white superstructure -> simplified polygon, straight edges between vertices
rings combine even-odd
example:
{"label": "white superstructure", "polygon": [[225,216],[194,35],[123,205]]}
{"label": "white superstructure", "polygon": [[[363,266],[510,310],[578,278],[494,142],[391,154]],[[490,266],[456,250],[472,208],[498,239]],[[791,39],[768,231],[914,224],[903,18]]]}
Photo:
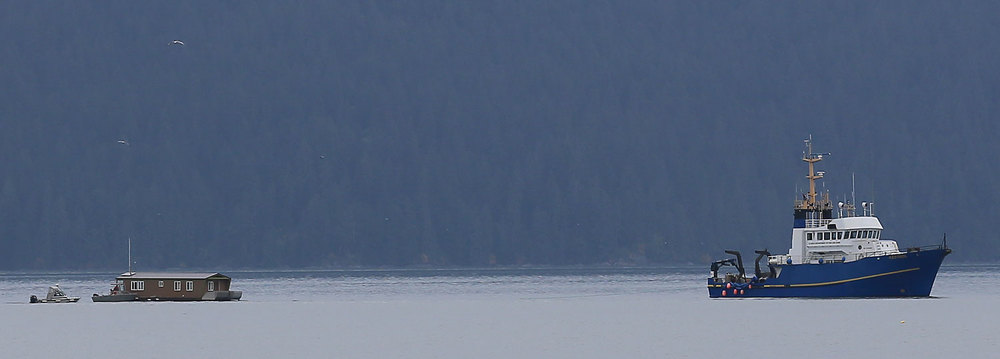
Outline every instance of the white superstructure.
{"label": "white superstructure", "polygon": [[805,140],[806,148],[802,159],[809,164],[809,173],[806,177],[810,184],[809,192],[795,203],[796,214],[795,218],[796,222],[792,232],[791,247],[787,255],[776,255],[768,257],[771,264],[791,264],[837,262],[849,262],[868,257],[896,254],[901,253],[895,241],[881,239],[882,226],[878,218],[874,216],[873,203],[862,203],[863,210],[861,215],[856,215],[854,203],[838,202],[838,218],[832,218],[834,208],[827,193],[817,194],[815,188],[815,180],[823,178],[824,172],[814,172],[814,163],[821,161],[826,154],[812,153],[811,139]]}
{"label": "white superstructure", "polygon": [[817,225],[793,229],[792,236],[792,245],[787,255],[778,255],[769,257],[769,261],[773,264],[790,264],[832,262],[849,262],[867,257],[901,253],[895,240],[880,240],[883,228],[878,218],[871,216],[862,216],[858,217],[847,217],[820,221]]}

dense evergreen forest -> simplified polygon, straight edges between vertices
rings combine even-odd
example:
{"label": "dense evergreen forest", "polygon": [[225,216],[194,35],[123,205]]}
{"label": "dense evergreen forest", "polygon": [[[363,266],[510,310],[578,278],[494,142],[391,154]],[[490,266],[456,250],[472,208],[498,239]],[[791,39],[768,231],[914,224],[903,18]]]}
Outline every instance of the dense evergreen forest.
{"label": "dense evergreen forest", "polygon": [[700,264],[721,255],[722,248],[788,250],[793,201],[806,185],[801,140],[812,134],[818,151],[833,153],[818,166],[828,172],[823,185],[836,198],[851,197],[852,173],[858,200],[873,201],[889,236],[906,246],[938,243],[945,232],[955,252],[948,262],[994,261],[1000,252],[992,226],[1000,196],[994,179],[1000,172],[997,114],[1000,95],[1000,4],[993,2],[899,2],[551,1],[133,1],[9,1],[0,7],[0,221],[0,270],[122,269],[129,237],[139,268],[282,268],[371,266],[607,265]]}

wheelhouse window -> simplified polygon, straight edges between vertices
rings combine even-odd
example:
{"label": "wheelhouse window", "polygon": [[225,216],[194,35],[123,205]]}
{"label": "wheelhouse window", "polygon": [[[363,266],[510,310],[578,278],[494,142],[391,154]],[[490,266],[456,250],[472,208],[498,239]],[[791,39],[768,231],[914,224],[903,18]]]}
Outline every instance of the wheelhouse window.
{"label": "wheelhouse window", "polygon": [[174,281],[174,291],[181,291],[181,281]]}
{"label": "wheelhouse window", "polygon": [[850,235],[849,238],[853,239],[857,238],[857,231],[850,231]]}
{"label": "wheelhouse window", "polygon": [[881,231],[876,231],[876,237],[874,238],[879,239],[880,239],[880,235]]}
{"label": "wheelhouse window", "polygon": [[837,232],[837,239],[839,240],[844,238],[844,232]]}
{"label": "wheelhouse window", "polygon": [[806,233],[807,240],[813,240],[813,233],[809,232],[810,233]]}
{"label": "wheelhouse window", "polygon": [[830,240],[831,233],[829,232],[825,232],[824,235],[824,240]]}
{"label": "wheelhouse window", "polygon": [[130,283],[130,289],[133,291],[143,291],[144,289],[144,281],[138,280],[132,280]]}
{"label": "wheelhouse window", "polygon": [[186,290],[189,291],[189,292],[194,290],[194,282],[192,281],[187,281],[186,284]]}

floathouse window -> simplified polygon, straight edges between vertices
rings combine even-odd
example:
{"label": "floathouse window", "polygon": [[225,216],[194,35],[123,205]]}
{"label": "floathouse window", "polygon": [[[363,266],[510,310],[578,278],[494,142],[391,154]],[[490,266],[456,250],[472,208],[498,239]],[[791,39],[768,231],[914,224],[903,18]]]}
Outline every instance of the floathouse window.
{"label": "floathouse window", "polygon": [[133,291],[143,291],[144,289],[144,281],[138,280],[134,280],[130,282],[130,289]]}

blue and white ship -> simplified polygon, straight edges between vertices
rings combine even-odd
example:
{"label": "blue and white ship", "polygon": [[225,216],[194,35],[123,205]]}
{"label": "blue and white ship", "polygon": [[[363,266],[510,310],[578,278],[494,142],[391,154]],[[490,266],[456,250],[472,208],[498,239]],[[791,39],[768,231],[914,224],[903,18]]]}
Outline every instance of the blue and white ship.
{"label": "blue and white ship", "polygon": [[[739,252],[727,250],[734,257],[713,262],[707,284],[710,298],[773,297],[811,297],[822,298],[847,297],[929,297],[937,273],[944,257],[951,253],[944,238],[941,245],[900,249],[894,240],[882,239],[882,224],[873,212],[873,203],[863,202],[860,215],[852,202],[838,202],[836,206],[829,200],[829,193],[817,194],[815,181],[822,178],[825,172],[813,170],[816,163],[829,153],[813,153],[811,139],[808,139],[802,158],[808,165],[809,192],[795,201],[791,247],[787,254],[772,255],[766,250],[758,250],[753,273],[747,275]],[[737,272],[719,276],[719,269],[732,266]],[[763,269],[760,261],[767,260]],[[836,209],[837,218],[832,217]]]}

